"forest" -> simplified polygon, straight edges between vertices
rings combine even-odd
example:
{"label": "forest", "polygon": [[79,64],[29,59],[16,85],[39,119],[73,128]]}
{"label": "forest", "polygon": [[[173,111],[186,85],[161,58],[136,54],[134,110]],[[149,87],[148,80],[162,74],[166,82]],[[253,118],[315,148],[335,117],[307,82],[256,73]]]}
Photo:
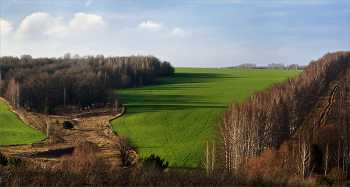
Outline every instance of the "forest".
{"label": "forest", "polygon": [[136,87],[155,83],[155,78],[165,76],[170,76],[174,74],[174,69],[170,63],[165,61],[161,61],[157,58],[153,56],[108,57],[101,55],[94,56],[90,55],[82,57],[75,55],[72,58],[69,52],[62,57],[58,58],[33,58],[29,55],[22,55],[20,58],[11,56],[5,56],[1,57],[1,95],[5,97],[15,108],[28,108],[32,111],[42,112],[48,106],[52,108],[60,106],[75,106],[81,109],[91,109],[103,106],[110,102],[117,97],[110,92],[116,89]]}

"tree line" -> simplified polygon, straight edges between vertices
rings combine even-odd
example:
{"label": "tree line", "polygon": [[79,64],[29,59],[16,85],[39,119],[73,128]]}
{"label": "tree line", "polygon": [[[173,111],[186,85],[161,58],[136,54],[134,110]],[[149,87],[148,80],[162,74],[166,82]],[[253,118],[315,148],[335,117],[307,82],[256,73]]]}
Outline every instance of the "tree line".
{"label": "tree line", "polygon": [[4,56],[0,58],[1,64],[1,95],[5,97],[15,108],[23,107],[28,108],[32,111],[43,111],[46,106],[52,107],[71,105],[78,106],[79,109],[90,108],[90,109],[106,105],[110,99],[115,98],[110,90],[146,85],[155,83],[155,78],[174,75],[174,69],[170,63],[166,61],[161,61],[157,58],[153,56],[106,57],[102,55],[95,56],[90,55],[82,57],[75,55],[73,57],[68,53],[59,58],[33,58],[29,55],[22,55],[20,58],[11,56]]}
{"label": "tree line", "polygon": [[236,66],[232,66],[228,68],[243,69],[269,69],[292,70],[301,70],[306,68],[303,66],[298,66],[298,64],[293,64],[285,66],[283,63],[271,63],[267,65],[269,66],[257,66],[256,64],[250,63],[246,63]]}
{"label": "tree line", "polygon": [[318,99],[340,72],[348,68],[350,52],[337,52],[335,53],[328,53],[316,61],[311,61],[307,68],[300,74],[293,78],[288,78],[281,84],[273,84],[270,88],[263,92],[256,92],[248,99],[240,105],[234,102],[229,107],[228,111],[223,115],[223,119],[220,125],[221,141],[225,168],[229,170],[236,170],[238,162],[245,162],[251,158],[258,157],[263,151],[273,147],[276,148],[296,130],[304,119],[307,117],[310,111],[315,105]]}

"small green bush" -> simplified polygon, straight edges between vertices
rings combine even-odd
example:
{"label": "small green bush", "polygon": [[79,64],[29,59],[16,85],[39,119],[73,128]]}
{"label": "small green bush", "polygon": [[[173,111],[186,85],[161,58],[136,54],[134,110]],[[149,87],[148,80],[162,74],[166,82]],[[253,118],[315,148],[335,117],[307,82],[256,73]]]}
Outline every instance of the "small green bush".
{"label": "small green bush", "polygon": [[25,165],[25,162],[22,161],[21,158],[10,158],[8,162],[9,165],[16,166],[20,166]]}
{"label": "small green bush", "polygon": [[164,160],[165,159],[161,159],[158,155],[156,156],[155,154],[151,154],[150,156],[146,158],[142,161],[143,167],[147,169],[148,168],[153,168],[163,170],[167,168],[169,164],[169,162],[166,162],[166,164],[163,164]]}
{"label": "small green bush", "polygon": [[318,108],[322,106],[322,103],[318,102],[317,101],[316,108]]}
{"label": "small green bush", "polygon": [[63,129],[70,129],[74,127],[72,123],[69,121],[64,121],[62,124]]}
{"label": "small green bush", "polygon": [[318,176],[316,180],[317,184],[321,186],[325,185],[327,186],[331,186],[333,185],[335,180],[330,179],[326,176],[323,175],[319,176]]}
{"label": "small green bush", "polygon": [[44,111],[44,114],[48,116],[51,115],[52,111],[51,113],[51,108],[50,107],[46,107]]}

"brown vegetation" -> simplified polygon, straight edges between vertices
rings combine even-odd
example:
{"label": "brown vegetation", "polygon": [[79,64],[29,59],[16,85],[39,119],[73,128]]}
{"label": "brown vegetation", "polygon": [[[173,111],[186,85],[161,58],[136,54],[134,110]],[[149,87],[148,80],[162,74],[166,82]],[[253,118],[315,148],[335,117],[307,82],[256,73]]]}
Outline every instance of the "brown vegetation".
{"label": "brown vegetation", "polygon": [[[51,115],[49,136],[46,140],[39,142],[35,142],[27,145],[7,146],[1,146],[1,150],[3,154],[9,157],[21,157],[36,163],[42,163],[50,165],[58,163],[61,156],[72,152],[75,146],[87,141],[91,142],[99,146],[99,148],[105,157],[113,160],[113,165],[122,165],[122,161],[119,155],[121,150],[119,148],[121,145],[125,148],[129,149],[126,155],[129,159],[130,165],[136,163],[138,159],[136,152],[127,146],[122,138],[116,135],[109,121],[118,117],[124,112],[124,108],[119,108],[117,115],[111,115],[111,108],[101,108],[93,111],[86,111],[82,113],[78,113],[78,111],[70,115]],[[46,118],[44,114],[29,112],[23,109],[15,110],[10,106],[11,111],[19,115],[20,119],[34,128],[39,130],[45,133],[47,131]],[[67,120],[75,124],[71,130],[63,129],[62,122]]]}
{"label": "brown vegetation", "polygon": [[110,91],[115,89],[126,88],[151,84],[155,83],[155,78],[163,76],[170,76],[174,74],[174,69],[169,62],[162,62],[157,58],[153,56],[108,57],[106,59],[103,55],[78,57],[70,58],[70,54],[66,54],[63,58],[33,58],[29,55],[22,55],[19,59],[18,57],[6,56],[0,58],[1,64],[1,70],[0,74],[1,82],[1,87],[0,94],[4,96],[15,108],[28,108],[32,111],[42,112],[48,106],[54,109],[60,106],[66,107],[68,105],[77,106],[83,110],[87,108],[92,109],[103,107],[108,103],[114,103],[115,97]]}
{"label": "brown vegetation", "polygon": [[259,156],[264,151],[272,147],[276,148],[294,132],[316,104],[319,98],[341,71],[347,68],[350,56],[350,52],[338,52],[334,53],[328,53],[320,59],[316,61],[312,61],[306,69],[299,75],[293,78],[289,78],[281,84],[274,84],[267,90],[261,93],[255,93],[247,100],[239,106],[235,102],[230,106],[228,111],[224,116],[220,129],[222,140],[223,159],[225,160],[225,167],[229,170],[236,170],[238,162],[244,158],[246,163],[247,159]]}
{"label": "brown vegetation", "polygon": [[[177,186],[240,186],[247,185],[252,186],[275,185],[284,185],[284,181],[278,181],[266,180],[262,177],[254,177],[246,176],[242,173],[238,174],[216,169],[208,173],[200,169],[187,170],[183,169],[170,170],[166,171],[154,168],[143,169],[142,167],[114,167],[110,160],[103,155],[96,144],[87,142],[76,146],[72,154],[60,157],[60,161],[55,167],[49,166],[44,166],[39,164],[28,162],[26,165],[16,166],[9,165],[1,168],[0,183],[1,186],[89,186]],[[303,183],[295,182],[291,184],[298,185],[304,184]]]}

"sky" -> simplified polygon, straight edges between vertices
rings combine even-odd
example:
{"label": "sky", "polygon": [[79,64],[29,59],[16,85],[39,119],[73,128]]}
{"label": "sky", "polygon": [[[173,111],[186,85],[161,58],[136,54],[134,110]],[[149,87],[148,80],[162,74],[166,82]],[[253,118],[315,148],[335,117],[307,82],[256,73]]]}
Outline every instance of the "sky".
{"label": "sky", "polygon": [[1,0],[0,29],[1,41],[0,56],[20,56],[24,54],[30,54],[33,58],[44,57],[61,57],[67,53],[78,56],[103,54],[105,56],[153,55],[163,61],[168,61],[175,67],[222,67],[235,66],[245,63],[253,63],[259,66],[266,66],[270,63],[277,63],[306,65],[312,60],[316,60],[328,52],[343,51],[348,51],[350,47],[350,24],[349,1],[308,1],[304,0],[284,1],[141,1],[61,1],[57,0],[37,1]]}

